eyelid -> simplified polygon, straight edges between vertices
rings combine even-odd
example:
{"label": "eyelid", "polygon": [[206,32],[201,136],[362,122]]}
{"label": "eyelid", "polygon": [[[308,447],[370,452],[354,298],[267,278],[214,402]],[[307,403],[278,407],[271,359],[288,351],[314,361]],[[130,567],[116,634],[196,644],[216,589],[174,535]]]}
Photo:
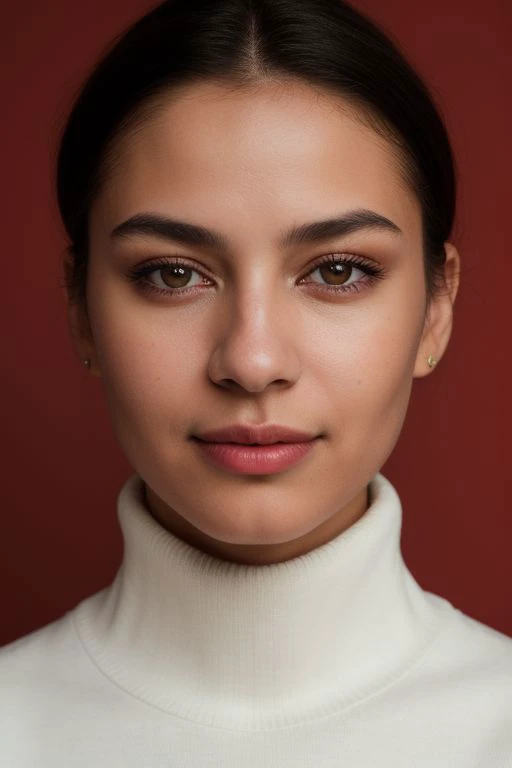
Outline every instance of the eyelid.
{"label": "eyelid", "polygon": [[336,262],[347,262],[357,266],[358,265],[378,268],[379,266],[378,262],[363,256],[359,254],[346,251],[332,251],[319,255],[313,259],[307,269],[309,271],[325,263]]}

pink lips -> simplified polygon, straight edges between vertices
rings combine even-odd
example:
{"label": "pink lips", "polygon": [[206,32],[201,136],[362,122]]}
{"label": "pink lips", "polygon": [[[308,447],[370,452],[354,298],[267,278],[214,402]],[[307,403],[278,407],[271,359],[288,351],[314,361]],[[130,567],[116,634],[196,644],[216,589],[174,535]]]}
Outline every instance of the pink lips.
{"label": "pink lips", "polygon": [[321,436],[315,435],[291,428],[278,425],[264,425],[260,426],[244,425],[234,425],[220,429],[207,431],[192,438],[204,457],[216,466],[236,473],[251,474],[270,474],[284,470],[296,464],[310,452]]}

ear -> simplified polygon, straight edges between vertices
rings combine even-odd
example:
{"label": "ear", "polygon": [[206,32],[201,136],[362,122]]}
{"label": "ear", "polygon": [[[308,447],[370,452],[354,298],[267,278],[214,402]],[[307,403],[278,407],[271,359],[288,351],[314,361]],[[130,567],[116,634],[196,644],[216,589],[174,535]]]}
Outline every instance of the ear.
{"label": "ear", "polygon": [[68,326],[72,343],[82,366],[87,358],[90,360],[89,372],[101,378],[101,374],[97,365],[96,360],[95,348],[93,336],[87,312],[87,307],[85,302],[79,302],[72,298],[69,287],[71,283],[72,269],[72,255],[66,254],[63,265],[65,280],[64,279],[67,305]]}
{"label": "ear", "polygon": [[445,242],[446,261],[444,267],[444,273],[445,289],[433,298],[426,316],[422,335],[417,353],[413,377],[418,378],[424,377],[434,370],[428,366],[427,359],[430,354],[438,361],[442,358],[451,336],[453,323],[453,307],[459,286],[460,278],[460,258],[457,250],[453,244]]}

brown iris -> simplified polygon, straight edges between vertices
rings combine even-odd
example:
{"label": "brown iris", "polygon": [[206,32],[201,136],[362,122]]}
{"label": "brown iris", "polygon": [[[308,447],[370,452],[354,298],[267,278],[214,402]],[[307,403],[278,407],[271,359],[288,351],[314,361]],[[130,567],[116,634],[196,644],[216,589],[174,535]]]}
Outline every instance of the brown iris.
{"label": "brown iris", "polygon": [[[161,269],[162,280],[171,288],[177,288],[186,287],[186,285],[190,279],[190,274],[193,270],[190,268],[180,265],[170,265]],[[168,279],[175,281],[174,283],[168,283]]]}
{"label": "brown iris", "polygon": [[320,265],[317,269],[322,274],[322,278],[328,282],[329,282],[328,278],[334,280],[329,284],[334,285],[343,285],[350,275],[352,269],[352,265],[341,263],[343,262],[328,262]]}

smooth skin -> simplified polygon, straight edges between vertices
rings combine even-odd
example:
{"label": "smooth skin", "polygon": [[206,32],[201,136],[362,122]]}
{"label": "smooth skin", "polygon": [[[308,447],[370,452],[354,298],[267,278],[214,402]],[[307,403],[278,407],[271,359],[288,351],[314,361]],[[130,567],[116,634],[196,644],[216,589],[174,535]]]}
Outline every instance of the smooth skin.
{"label": "smooth skin", "polygon": [[[354,524],[369,507],[368,484],[393,451],[405,418],[414,379],[430,374],[427,357],[442,358],[452,331],[453,307],[459,284],[460,259],[454,244],[446,243],[445,288],[427,310],[423,265],[420,205],[404,175],[394,147],[339,97],[296,81],[281,84],[269,81],[243,90],[208,82],[190,85],[171,95],[149,121],[117,142],[115,163],[91,210],[87,311],[68,302],[71,332],[78,356],[92,360],[91,371],[102,379],[115,433],[132,467],[144,478],[147,509],[162,526],[193,546],[222,559],[245,564],[281,563],[321,546]],[[262,424],[272,422],[324,435],[307,457],[290,469],[270,475],[239,475],[213,467],[200,454],[189,435],[236,423]],[[371,210],[394,222],[402,233],[367,228],[319,243],[279,246],[281,234],[294,226],[337,217],[355,209]],[[112,238],[114,228],[141,212],[174,218],[221,232],[225,247],[185,245],[149,233]],[[359,292],[336,293],[328,288],[341,283],[318,260],[331,254],[361,257],[384,270],[383,277],[370,284],[357,266],[346,270],[346,283],[363,282]],[[145,260],[178,257],[187,263],[181,281],[167,269],[145,278],[164,291],[176,286],[182,293],[170,296],[143,292],[128,274]]]}

